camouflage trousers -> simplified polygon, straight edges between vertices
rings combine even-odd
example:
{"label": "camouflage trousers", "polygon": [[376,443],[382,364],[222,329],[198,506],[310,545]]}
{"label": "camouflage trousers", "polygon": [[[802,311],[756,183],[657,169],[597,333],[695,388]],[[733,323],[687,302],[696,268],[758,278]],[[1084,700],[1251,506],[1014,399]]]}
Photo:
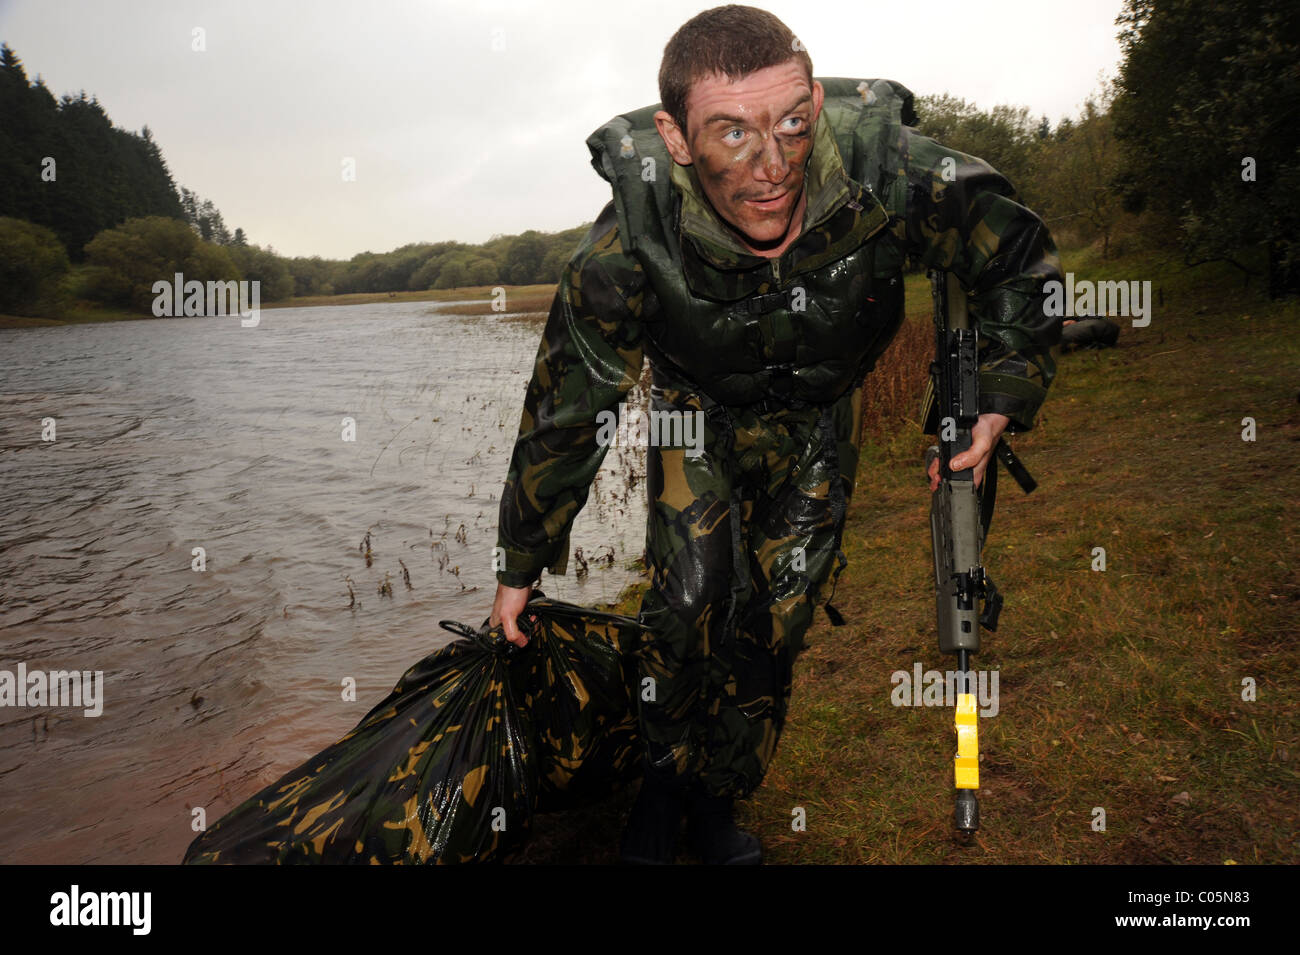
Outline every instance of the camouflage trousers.
{"label": "camouflage trousers", "polygon": [[646,556],[651,582],[640,608],[640,621],[648,626],[639,655],[639,727],[646,749],[646,771],[683,782],[694,778],[708,795],[748,796],[759,786],[774,755],[787,712],[794,663],[828,578],[842,568],[841,533],[858,461],[862,410],[860,386],[829,406],[771,410],[723,407],[696,393],[657,384],[651,394],[651,412],[703,411],[705,424],[702,447],[649,446],[647,464],[649,504]]}

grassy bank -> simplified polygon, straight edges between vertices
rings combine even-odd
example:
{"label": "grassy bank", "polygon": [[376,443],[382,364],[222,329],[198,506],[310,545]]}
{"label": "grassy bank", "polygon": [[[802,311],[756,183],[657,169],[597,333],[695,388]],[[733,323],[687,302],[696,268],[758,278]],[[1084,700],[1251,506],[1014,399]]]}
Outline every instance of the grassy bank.
{"label": "grassy bank", "polygon": [[57,318],[20,316],[0,314],[0,328],[42,327],[119,321],[146,320],[153,316],[122,309],[104,308],[80,302],[66,310]]}
{"label": "grassy bank", "polygon": [[[454,302],[461,303],[438,310],[450,314],[497,314],[493,307],[495,286],[475,286],[455,289],[386,293],[357,293],[340,295],[295,297],[284,301],[261,304],[261,309],[355,305],[391,302]],[[130,320],[151,320],[153,315],[128,310],[102,307],[86,302],[78,302],[56,318],[15,316],[0,313],[0,328],[39,327]],[[545,313],[556,290],[554,284],[520,286],[499,286],[505,289],[507,310],[512,314],[523,313],[530,315]]]}
{"label": "grassy bank", "polygon": [[[505,288],[508,305],[516,296],[533,300],[543,296],[548,304],[555,288],[553,284],[520,286],[476,286],[452,289],[393,292],[355,293],[332,295],[294,297],[284,301],[266,304],[262,308],[308,307],[369,304],[388,302],[443,302],[482,303],[478,305],[455,306],[444,310],[452,313],[475,314],[490,312],[494,288]],[[476,311],[456,312],[457,308],[478,308]],[[511,304],[510,311],[517,310]]]}
{"label": "grassy bank", "polygon": [[[1159,296],[1149,328],[1122,327],[1119,348],[1065,355],[1036,429],[1012,442],[1040,485],[1026,497],[1004,473],[985,563],[1007,599],[997,634],[987,634],[975,666],[999,673],[999,713],[980,720],[982,830],[968,847],[951,838],[953,730],[951,709],[891,705],[892,672],[951,668],[936,646],[925,487],[920,459],[927,440],[905,425],[869,438],[848,517],[845,547],[850,562],[835,595],[849,624],[833,629],[821,613],[798,662],[787,726],[764,786],[740,808],[741,823],[760,835],[771,863],[1279,863],[1299,861],[1296,686],[1300,611],[1296,478],[1300,439],[1294,334],[1300,303],[1267,303],[1233,269],[1204,266],[1192,271],[1149,257],[1103,263],[1085,254],[1066,255],[1064,264],[1080,278],[1151,280]],[[630,792],[594,809],[542,818],[527,861],[612,861]],[[928,336],[928,303],[910,288],[912,335]],[[1256,441],[1241,439],[1245,417],[1255,419]],[[796,807],[807,813],[806,832],[790,826]],[[886,358],[876,373],[907,375]],[[1105,549],[1105,572],[1092,569],[1098,547]],[[1254,681],[1255,700],[1243,700],[1243,681]]]}

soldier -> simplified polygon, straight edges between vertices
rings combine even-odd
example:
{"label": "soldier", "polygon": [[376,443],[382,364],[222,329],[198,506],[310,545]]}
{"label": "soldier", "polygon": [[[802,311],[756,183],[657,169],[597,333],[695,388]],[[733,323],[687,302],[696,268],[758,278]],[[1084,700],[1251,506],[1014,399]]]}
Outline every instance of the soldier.
{"label": "soldier", "polygon": [[638,657],[645,777],[622,840],[622,859],[632,863],[672,863],[684,812],[689,842],[706,863],[758,863],[759,840],[735,826],[732,801],[757,789],[774,754],[787,710],[793,665],[825,586],[845,563],[839,543],[858,462],[862,381],[903,321],[902,268],[909,251],[929,267],[952,270],[968,291],[981,336],[980,412],[972,448],[952,462],[982,478],[999,435],[1029,430],[1056,370],[1050,350],[1060,337],[1059,319],[1044,316],[1042,284],[1060,275],[1055,248],[1040,219],[1016,202],[1012,185],[981,160],[940,146],[916,131],[911,92],[888,80],[814,79],[809,54],[779,18],[755,8],[732,5],[706,10],[683,25],[666,45],[659,75],[662,103],[613,118],[587,139],[595,170],[612,185],[613,196],[565,268],[543,333],[501,502],[498,543],[506,558],[490,620],[522,646],[516,620],[542,570],[565,571],[570,528],[606,451],[597,418],[616,408],[650,360],[652,412],[701,412],[705,424],[702,448],[660,434],[647,450],[649,586],[639,616],[649,629]]}

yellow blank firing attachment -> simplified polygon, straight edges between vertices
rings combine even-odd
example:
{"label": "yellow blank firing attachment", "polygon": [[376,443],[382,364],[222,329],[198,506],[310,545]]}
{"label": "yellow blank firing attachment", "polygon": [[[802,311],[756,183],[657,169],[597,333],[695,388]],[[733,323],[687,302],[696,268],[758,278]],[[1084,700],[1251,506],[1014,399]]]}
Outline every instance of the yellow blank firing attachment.
{"label": "yellow blank firing attachment", "polygon": [[959,694],[956,707],[955,723],[957,734],[957,754],[955,760],[955,786],[959,789],[978,789],[978,751],[976,698],[974,694]]}

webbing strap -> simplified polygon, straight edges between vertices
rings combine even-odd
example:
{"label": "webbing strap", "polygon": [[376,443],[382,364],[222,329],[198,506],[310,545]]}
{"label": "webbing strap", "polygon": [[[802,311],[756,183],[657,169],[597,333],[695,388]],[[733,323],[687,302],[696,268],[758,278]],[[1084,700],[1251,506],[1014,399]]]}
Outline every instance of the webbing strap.
{"label": "webbing strap", "polygon": [[835,529],[834,545],[836,553],[836,565],[831,576],[831,592],[824,605],[824,609],[833,626],[839,627],[845,624],[844,617],[832,603],[840,574],[847,566],[847,558],[842,549],[842,538],[846,518],[847,502],[840,466],[837,441],[833,425],[833,405],[823,406],[819,419],[819,424],[832,470],[830,499]]}

